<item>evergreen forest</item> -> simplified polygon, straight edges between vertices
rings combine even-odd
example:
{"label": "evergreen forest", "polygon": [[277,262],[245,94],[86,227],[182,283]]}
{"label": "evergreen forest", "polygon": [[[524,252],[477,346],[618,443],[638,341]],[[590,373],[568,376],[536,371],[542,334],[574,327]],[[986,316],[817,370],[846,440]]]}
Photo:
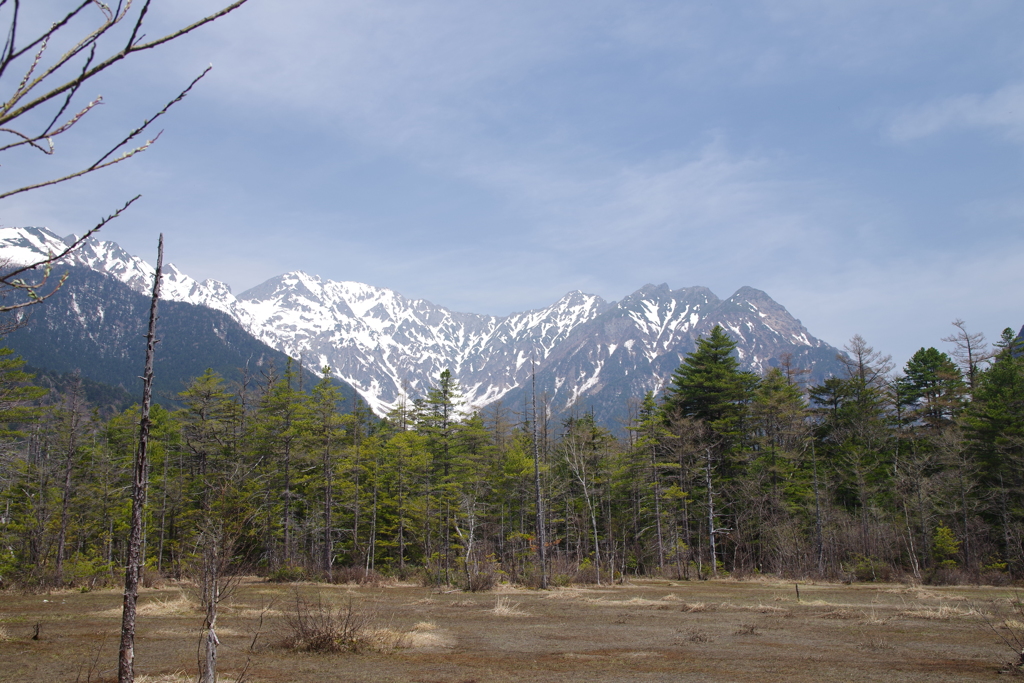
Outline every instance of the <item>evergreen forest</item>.
{"label": "evergreen forest", "polygon": [[[924,347],[899,369],[857,335],[846,347],[844,374],[813,384],[785,358],[762,377],[741,370],[729,335],[719,326],[698,342],[660,394],[630,397],[628,424],[603,426],[585,409],[550,417],[543,394],[518,405],[495,403],[475,413],[465,408],[456,379],[444,371],[430,392],[377,418],[357,399],[343,400],[326,367],[319,382],[306,381],[293,363],[232,383],[210,370],[192,380],[175,398],[176,410],[152,407],[143,542],[146,576],[191,577],[213,558],[223,572],[259,574],[274,580],[352,581],[394,577],[481,591],[502,580],[530,586],[617,582],[638,575],[691,579],[762,574],[832,580],[1008,583],[1024,578],[1024,367],[1016,335],[1008,328],[993,348],[958,322],[946,352]],[[139,407],[117,412],[90,406],[83,383],[72,378],[42,389],[10,351],[0,356],[0,515],[0,581],[4,587],[117,585],[124,573],[130,516],[133,459],[139,436]]]}

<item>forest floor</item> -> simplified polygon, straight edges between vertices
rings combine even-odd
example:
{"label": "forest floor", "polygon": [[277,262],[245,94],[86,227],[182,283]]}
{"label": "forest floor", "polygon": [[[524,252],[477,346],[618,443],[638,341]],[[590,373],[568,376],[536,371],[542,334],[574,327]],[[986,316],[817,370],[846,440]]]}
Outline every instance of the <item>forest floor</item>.
{"label": "forest floor", "polygon": [[[504,587],[481,593],[443,592],[406,584],[377,587],[272,584],[253,579],[244,581],[229,602],[222,604],[218,625],[220,681],[234,683],[244,668],[248,683],[345,681],[350,682],[481,683],[495,681],[746,681],[798,683],[805,681],[993,681],[1014,656],[999,635],[1024,634],[1017,595],[1013,589],[985,587],[919,587],[879,584],[799,584],[799,602],[792,581],[681,581],[645,580],[614,587],[579,587],[540,591]],[[41,594],[0,593],[0,681],[95,682],[115,680],[122,594],[114,590]],[[188,588],[171,585],[141,592],[135,655],[138,683],[175,683],[196,679],[199,632],[203,619]],[[286,648],[297,596],[360,615],[374,646],[357,653],[314,654]]]}

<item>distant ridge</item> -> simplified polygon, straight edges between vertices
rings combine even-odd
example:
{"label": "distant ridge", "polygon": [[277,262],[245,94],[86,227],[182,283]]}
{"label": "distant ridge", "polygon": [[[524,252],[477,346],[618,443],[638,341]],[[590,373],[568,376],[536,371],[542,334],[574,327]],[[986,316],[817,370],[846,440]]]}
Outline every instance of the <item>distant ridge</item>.
{"label": "distant ridge", "polygon": [[[44,369],[53,374],[79,372],[84,378],[118,388],[137,401],[141,399],[141,373],[145,351],[145,333],[148,322],[149,298],[107,275],[79,266],[69,268],[69,278],[59,292],[42,304],[32,307],[26,324],[10,333],[2,342],[23,357],[29,365]],[[288,362],[287,356],[254,338],[227,314],[184,302],[164,301],[159,306],[158,337],[160,341],[155,355],[154,400],[166,406],[176,406],[176,396],[194,378],[210,367],[232,382],[241,382],[247,368],[253,382],[273,369],[280,375]],[[342,382],[342,393],[347,397],[343,409],[351,409],[356,391]],[[319,379],[307,369],[303,381],[306,385]],[[124,394],[116,394],[116,401],[123,406]]]}
{"label": "distant ridge", "polygon": [[[536,360],[538,391],[544,391],[555,413],[573,406],[590,410],[607,421],[624,418],[627,399],[639,399],[647,390],[658,391],[701,335],[720,324],[737,342],[737,355],[743,367],[762,374],[788,353],[796,367],[806,367],[815,381],[838,372],[837,349],[813,337],[786,309],[760,290],[744,286],[724,301],[704,286],[671,290],[667,284],[646,285],[617,303],[578,291],[570,292],[550,306],[503,317],[454,312],[421,299],[409,299],[392,290],[354,282],[336,282],[298,271],[277,276],[235,297],[226,284],[210,280],[199,283],[170,264],[165,282],[165,298],[220,311],[262,342],[316,369],[328,364],[337,378],[353,386],[380,415],[406,397],[424,396],[443,369],[450,369],[462,385],[468,408],[479,408],[498,400],[519,405]],[[91,240],[71,258],[71,263],[111,277],[140,294],[145,292],[154,269],[114,243]],[[43,228],[0,228],[0,257],[19,264],[62,248],[66,241]]]}

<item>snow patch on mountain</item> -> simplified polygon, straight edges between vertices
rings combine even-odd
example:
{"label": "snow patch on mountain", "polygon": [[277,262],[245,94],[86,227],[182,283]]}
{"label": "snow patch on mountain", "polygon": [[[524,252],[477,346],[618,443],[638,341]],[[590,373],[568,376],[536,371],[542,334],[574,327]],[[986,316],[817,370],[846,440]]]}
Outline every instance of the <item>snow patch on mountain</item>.
{"label": "snow patch on mountain", "polygon": [[[552,404],[567,407],[613,390],[620,393],[658,390],[699,337],[718,323],[732,333],[744,368],[765,372],[780,354],[794,349],[808,358],[835,358],[832,348],[809,335],[800,323],[765,293],[745,286],[724,302],[703,286],[671,290],[666,284],[645,286],[615,304],[579,291],[570,292],[549,307],[499,317],[456,312],[420,299],[410,299],[392,290],[357,282],[328,280],[299,271],[278,276],[236,296],[226,284],[214,280],[196,281],[169,263],[164,269],[163,296],[167,299],[205,306],[227,313],[258,339],[316,371],[328,365],[335,376],[353,385],[379,415],[406,399],[425,395],[446,368],[459,379],[469,408],[478,408],[504,397],[516,400],[534,372],[538,372],[538,390],[549,392]],[[111,242],[90,239],[65,259],[68,265],[82,265],[115,278],[139,292],[150,293],[154,267]],[[29,265],[65,250],[76,238],[61,238],[44,228],[0,228],[0,259],[9,265]]]}

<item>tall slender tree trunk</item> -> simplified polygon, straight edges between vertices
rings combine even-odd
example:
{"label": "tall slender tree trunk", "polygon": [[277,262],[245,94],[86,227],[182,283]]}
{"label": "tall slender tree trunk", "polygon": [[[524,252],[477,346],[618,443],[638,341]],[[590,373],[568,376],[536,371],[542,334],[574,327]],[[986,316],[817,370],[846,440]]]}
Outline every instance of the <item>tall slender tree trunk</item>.
{"label": "tall slender tree trunk", "polygon": [[540,589],[548,589],[548,570],[547,561],[545,523],[540,466],[540,453],[538,435],[538,419],[536,396],[535,365],[532,374],[533,438],[533,448],[536,518],[536,530],[538,542],[538,549],[541,568],[541,574]]}
{"label": "tall slender tree trunk", "polygon": [[819,578],[824,576],[824,549],[822,520],[820,502],[819,484],[817,463],[815,447],[812,441],[812,457],[814,484],[815,510],[816,549]]}
{"label": "tall slender tree trunk", "polygon": [[706,451],[707,458],[706,463],[706,486],[708,502],[708,523],[710,562],[712,570],[712,574],[717,578],[718,574],[717,567],[717,560],[715,536],[716,532],[714,521],[714,498],[711,471],[711,456],[710,447]]}
{"label": "tall slender tree trunk", "polygon": [[165,456],[162,463],[162,469],[161,486],[162,490],[161,495],[160,529],[158,546],[157,561],[157,573],[162,572],[166,527],[167,495],[167,457]]}
{"label": "tall slender tree trunk", "polygon": [[220,643],[216,633],[216,627],[218,604],[221,598],[220,591],[220,558],[219,537],[221,530],[220,525],[210,525],[209,537],[205,539],[203,583],[203,591],[206,607],[205,665],[202,674],[202,683],[215,683],[217,676],[217,650]]}
{"label": "tall slender tree trunk", "polygon": [[292,545],[293,541],[291,532],[292,522],[291,466],[291,446],[290,440],[286,442],[284,464],[284,562],[286,566],[291,566],[292,558]]}
{"label": "tall slender tree trunk", "polygon": [[323,542],[324,550],[323,565],[330,581],[332,577],[333,555],[332,515],[333,501],[333,465],[330,454],[331,441],[329,432],[326,437],[323,458],[323,467],[325,482],[324,505],[324,531]]}
{"label": "tall slender tree trunk", "polygon": [[161,233],[158,245],[158,254],[151,302],[143,383],[143,394],[138,445],[136,451],[134,467],[131,520],[125,576],[121,637],[119,650],[118,683],[134,683],[134,644],[137,601],[141,559],[141,543],[143,527],[143,515],[146,499],[146,480],[148,447],[150,427],[150,407],[152,395],[153,365],[156,337],[157,306],[160,294],[163,254],[163,237]]}
{"label": "tall slender tree trunk", "polygon": [[81,381],[78,377],[72,385],[67,405],[68,414],[68,441],[65,453],[60,525],[58,538],[56,564],[56,578],[59,585],[63,585],[63,565],[66,552],[66,539],[69,522],[72,476],[74,460],[78,447],[77,441],[80,418],[79,393],[81,389]]}
{"label": "tall slender tree trunk", "polygon": [[651,465],[654,488],[655,516],[657,540],[659,573],[663,575],[665,570],[664,563],[665,558],[661,506],[661,499],[660,478],[657,465],[657,456],[655,448],[652,443],[651,448]]}
{"label": "tall slender tree trunk", "polygon": [[378,473],[379,467],[379,449],[374,451],[374,466],[372,492],[372,501],[370,529],[370,533],[366,566],[368,570],[375,570],[375,563],[378,513],[379,481]]}

